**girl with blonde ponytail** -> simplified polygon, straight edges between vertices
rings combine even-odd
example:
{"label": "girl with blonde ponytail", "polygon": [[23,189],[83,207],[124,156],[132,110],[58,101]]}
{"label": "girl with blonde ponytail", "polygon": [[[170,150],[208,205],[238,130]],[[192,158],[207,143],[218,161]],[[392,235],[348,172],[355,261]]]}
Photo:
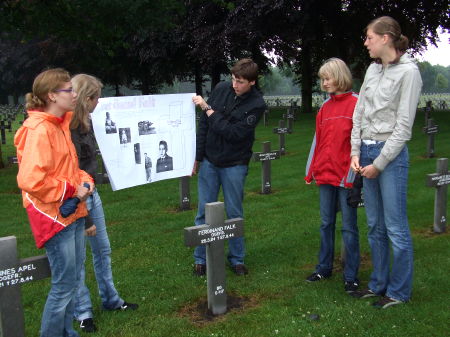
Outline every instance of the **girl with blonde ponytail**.
{"label": "girl with blonde ponytail", "polygon": [[[125,302],[119,295],[114,285],[111,266],[111,249],[106,227],[105,218],[101,200],[96,188],[95,188],[93,192],[86,201],[89,214],[86,226],[86,235],[91,246],[94,270],[102,303],[103,309],[108,310],[134,310],[138,308],[137,304]],[[97,170],[97,161],[96,142],[91,123],[90,115],[98,104],[98,100],[101,95],[102,83],[95,77],[85,74],[78,74],[71,79],[74,89],[77,93],[77,100],[71,124],[71,136],[77,152],[80,167],[95,178]],[[83,263],[75,304],[74,318],[78,321],[82,330],[86,332],[94,332],[98,328],[94,325],[92,304],[88,288],[85,283],[85,264]],[[83,249],[84,260],[86,255],[86,245]]]}

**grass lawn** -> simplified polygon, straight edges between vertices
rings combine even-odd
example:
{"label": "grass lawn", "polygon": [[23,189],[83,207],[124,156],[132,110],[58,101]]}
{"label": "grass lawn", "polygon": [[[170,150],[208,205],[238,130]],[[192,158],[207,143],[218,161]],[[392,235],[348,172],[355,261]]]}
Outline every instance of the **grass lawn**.
{"label": "grass lawn", "polygon": [[[338,230],[336,236],[336,256],[335,271],[331,279],[313,284],[305,282],[305,277],[315,269],[319,245],[319,229],[318,188],[314,185],[306,185],[303,180],[306,162],[314,130],[314,115],[301,114],[294,125],[294,133],[286,136],[286,155],[279,160],[272,161],[272,195],[261,195],[261,163],[251,162],[246,184],[244,205],[248,276],[238,278],[227,269],[227,290],[230,295],[245,298],[243,307],[206,322],[197,312],[197,306],[206,300],[206,279],[192,276],[192,248],[184,247],[183,228],[193,225],[197,195],[196,177],[191,180],[191,198],[193,210],[178,213],[179,183],[178,179],[159,182],[115,192],[107,185],[98,186],[103,202],[112,248],[112,262],[116,288],[124,299],[141,305],[136,312],[108,312],[101,309],[89,252],[87,264],[87,284],[91,290],[95,319],[99,331],[91,336],[240,336],[447,336],[450,330],[449,307],[450,233],[432,234],[433,210],[435,189],[425,187],[426,174],[436,172],[436,159],[425,158],[427,140],[422,131],[425,115],[419,110],[412,139],[409,144],[410,162],[408,201],[408,214],[414,243],[415,265],[413,296],[409,303],[382,310],[375,309],[370,305],[373,300],[357,300],[344,293],[339,257],[341,238]],[[17,237],[20,257],[40,255],[46,251],[36,249],[16,183],[17,165],[9,165],[0,171],[0,237],[12,235]],[[49,279],[23,284],[22,291],[27,336],[38,336],[42,311],[50,285]],[[450,157],[450,111],[435,111],[433,117],[440,128],[435,140],[436,157]],[[371,271],[370,252],[368,248],[364,209],[358,209],[362,259],[360,277],[365,287]],[[260,152],[263,141],[270,141],[274,150],[278,145],[278,136],[272,133],[283,111],[271,110],[268,128],[259,124],[254,150]],[[15,153],[12,143],[13,133],[7,132],[7,144],[2,146],[4,160]],[[319,315],[318,320],[311,319],[311,315]]]}

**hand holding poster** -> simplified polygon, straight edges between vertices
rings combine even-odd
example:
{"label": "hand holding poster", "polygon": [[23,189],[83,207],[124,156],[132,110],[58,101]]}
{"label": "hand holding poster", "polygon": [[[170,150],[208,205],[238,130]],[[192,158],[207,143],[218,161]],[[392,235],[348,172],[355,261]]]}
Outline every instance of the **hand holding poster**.
{"label": "hand holding poster", "polygon": [[117,190],[161,180],[191,175],[195,157],[195,107],[192,101],[193,94],[175,94],[171,95],[153,95],[100,98],[99,103],[92,114],[93,128],[113,190]]}

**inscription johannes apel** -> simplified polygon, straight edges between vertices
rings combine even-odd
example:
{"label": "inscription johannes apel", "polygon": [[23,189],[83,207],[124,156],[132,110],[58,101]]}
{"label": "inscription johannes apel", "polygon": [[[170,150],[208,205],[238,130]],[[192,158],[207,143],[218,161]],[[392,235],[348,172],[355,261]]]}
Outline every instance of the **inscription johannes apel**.
{"label": "inscription johannes apel", "polygon": [[0,270],[0,288],[13,285],[25,283],[33,280],[33,276],[22,276],[22,273],[34,270],[37,268],[32,264],[20,266],[16,271],[16,267]]}

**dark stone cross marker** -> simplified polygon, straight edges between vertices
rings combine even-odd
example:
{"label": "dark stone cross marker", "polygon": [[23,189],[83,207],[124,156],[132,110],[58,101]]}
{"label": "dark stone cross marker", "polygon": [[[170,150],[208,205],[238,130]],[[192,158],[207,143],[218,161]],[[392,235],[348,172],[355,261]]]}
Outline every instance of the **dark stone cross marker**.
{"label": "dark stone cross marker", "polygon": [[262,162],[262,185],[261,194],[271,194],[271,161],[280,158],[280,151],[271,151],[270,142],[266,141],[268,142],[263,142],[263,148],[262,152],[255,152],[253,155],[253,159],[257,162]]}
{"label": "dark stone cross marker", "polygon": [[268,125],[269,114],[269,110],[267,109],[266,108],[263,114],[263,123],[265,127]]}
{"label": "dark stone cross marker", "polygon": [[205,205],[205,218],[206,224],[184,228],[185,245],[189,246],[206,245],[206,251],[207,290],[208,308],[214,316],[226,313],[227,309],[227,302],[225,270],[224,240],[243,236],[243,219],[239,218],[224,220],[224,202],[213,202]]}
{"label": "dark stone cross marker", "polygon": [[447,215],[447,188],[450,183],[450,173],[448,170],[448,158],[441,158],[437,160],[437,173],[429,174],[427,176],[426,187],[435,187],[436,189],[435,195],[434,212],[434,217],[433,228],[435,233],[441,233],[446,231]]}
{"label": "dark stone cross marker", "polygon": [[291,132],[290,133],[294,132],[293,131],[293,125],[295,118],[295,111],[293,107],[291,106],[290,108],[289,106],[286,117],[288,126],[288,128]]}
{"label": "dark stone cross marker", "polygon": [[3,145],[6,144],[6,138],[5,129],[9,129],[11,132],[11,122],[9,122],[9,125],[5,125],[5,121],[1,120],[0,123],[0,125],[1,141]]}
{"label": "dark stone cross marker", "polygon": [[21,337],[25,336],[25,331],[24,316],[21,298],[21,292],[20,285],[24,283],[50,277],[51,275],[48,259],[46,255],[27,258],[18,260],[17,255],[17,244],[16,237],[12,236],[0,238],[0,336],[9,337]]}
{"label": "dark stone cross marker", "polygon": [[191,209],[190,204],[190,178],[189,176],[185,176],[180,178],[180,184],[179,182],[180,190],[180,208],[178,208],[182,211],[190,210]]}
{"label": "dark stone cross marker", "polygon": [[424,112],[425,110],[425,116],[424,114],[425,120],[425,124],[426,126],[428,122],[429,121],[427,120],[431,118],[432,106],[432,101],[428,101],[427,100],[426,105]]}
{"label": "dark stone cross marker", "polygon": [[109,184],[109,177],[106,171],[106,166],[101,155],[101,153],[99,149],[96,150],[97,155],[98,156],[96,157],[101,159],[101,172],[97,172],[96,175],[95,180],[96,184],[100,185],[101,184]]}
{"label": "dark stone cross marker", "polygon": [[292,133],[292,131],[288,128],[285,127],[285,122],[284,120],[280,120],[279,123],[279,127],[273,129],[273,133],[278,134],[279,136],[279,150],[281,155],[284,155],[285,153],[285,134],[290,133]]}
{"label": "dark stone cross marker", "polygon": [[423,128],[424,134],[425,132],[428,136],[427,151],[427,157],[429,158],[434,157],[435,150],[434,149],[434,135],[438,133],[438,125],[435,124],[433,118],[432,120],[431,118],[427,120],[427,126]]}

